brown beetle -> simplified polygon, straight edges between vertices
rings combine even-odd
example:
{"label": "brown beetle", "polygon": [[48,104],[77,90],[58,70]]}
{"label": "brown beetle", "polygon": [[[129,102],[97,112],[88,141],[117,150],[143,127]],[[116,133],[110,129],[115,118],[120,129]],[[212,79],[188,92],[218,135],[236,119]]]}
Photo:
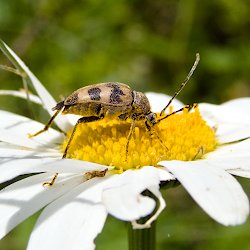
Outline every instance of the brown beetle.
{"label": "brown beetle", "polygon": [[62,158],[66,158],[68,150],[78,125],[81,123],[86,123],[95,121],[105,118],[116,118],[121,120],[125,120],[129,118],[132,120],[130,130],[127,138],[126,151],[126,158],[127,160],[128,149],[130,140],[135,128],[136,121],[141,120],[145,120],[145,124],[148,130],[151,132],[153,131],[153,126],[168,117],[181,111],[185,108],[191,109],[194,105],[187,105],[180,109],[169,114],[165,115],[165,111],[169,106],[177,95],[181,92],[193,73],[199,61],[199,54],[196,54],[196,60],[184,82],[180,86],[177,92],[173,96],[162,111],[158,120],[155,113],[151,111],[149,100],[143,93],[132,90],[128,85],[122,83],[112,82],[95,84],[84,87],[77,90],[70,95],[63,101],[60,102],[52,109],[56,111],[47,124],[43,129],[32,135],[30,137],[36,136],[44,131],[48,130],[56,116],[62,111],[62,114],[74,114],[83,116],[76,122],[66,147]]}

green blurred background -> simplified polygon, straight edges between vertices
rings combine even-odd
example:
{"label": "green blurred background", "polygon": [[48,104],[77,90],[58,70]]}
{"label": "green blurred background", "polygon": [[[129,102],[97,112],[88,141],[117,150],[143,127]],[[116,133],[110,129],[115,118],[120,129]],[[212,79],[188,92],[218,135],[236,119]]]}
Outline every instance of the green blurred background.
{"label": "green blurred background", "polygon": [[[127,83],[135,90],[160,92],[172,95],[186,76],[194,61],[196,52],[200,53],[201,61],[192,79],[178,98],[186,103],[199,102],[220,103],[231,99],[250,95],[250,6],[249,0],[206,0],[202,1],[166,0],[145,1],[133,0],[82,1],[16,0],[8,1],[0,0],[0,36],[25,62],[57,100],[78,88],[91,83],[110,81],[117,81]],[[158,223],[157,242],[157,249],[250,249],[250,223],[237,227],[224,227],[212,221],[193,201],[181,186],[164,192],[168,207],[161,216]],[[110,217],[103,232],[97,239],[97,249],[127,249],[126,224]],[[24,223],[0,242],[0,249],[8,250],[25,249],[36,215]],[[26,102],[12,97],[0,96],[0,108],[29,116],[29,110]],[[0,70],[1,89],[18,89],[22,87],[21,79],[16,75]],[[36,106],[36,118],[44,122],[49,116]],[[239,179],[250,196],[250,181]],[[6,58],[0,53],[0,64],[11,65]]]}

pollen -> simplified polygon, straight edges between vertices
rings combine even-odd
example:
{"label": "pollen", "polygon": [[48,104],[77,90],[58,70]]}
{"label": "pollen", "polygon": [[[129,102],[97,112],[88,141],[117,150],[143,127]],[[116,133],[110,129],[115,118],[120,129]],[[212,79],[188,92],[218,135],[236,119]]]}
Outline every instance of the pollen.
{"label": "pollen", "polygon": [[[99,121],[88,123],[78,125],[75,135],[68,150],[67,157],[87,161],[93,162],[114,167],[114,169],[118,174],[128,169],[137,169],[146,165],[157,166],[158,161],[167,160],[174,160],[191,161],[203,158],[205,153],[212,151],[216,148],[217,142],[215,135],[214,130],[206,124],[201,115],[197,106],[193,111],[189,112],[185,110],[181,113],[173,115],[163,120],[158,124],[154,126],[150,133],[147,129],[144,121],[138,121],[129,144],[127,157],[126,152],[127,137],[130,129],[131,121],[120,121],[116,119],[104,119]],[[69,131],[68,135],[61,149],[64,150],[72,131]]]}

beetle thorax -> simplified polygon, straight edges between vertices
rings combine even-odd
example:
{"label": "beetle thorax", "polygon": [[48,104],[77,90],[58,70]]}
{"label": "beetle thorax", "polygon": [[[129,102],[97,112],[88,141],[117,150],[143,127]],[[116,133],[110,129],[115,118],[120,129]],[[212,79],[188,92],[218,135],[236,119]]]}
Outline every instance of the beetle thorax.
{"label": "beetle thorax", "polygon": [[132,102],[133,110],[133,114],[141,118],[142,119],[146,117],[146,115],[150,113],[150,104],[148,98],[141,92],[133,91],[133,104]]}

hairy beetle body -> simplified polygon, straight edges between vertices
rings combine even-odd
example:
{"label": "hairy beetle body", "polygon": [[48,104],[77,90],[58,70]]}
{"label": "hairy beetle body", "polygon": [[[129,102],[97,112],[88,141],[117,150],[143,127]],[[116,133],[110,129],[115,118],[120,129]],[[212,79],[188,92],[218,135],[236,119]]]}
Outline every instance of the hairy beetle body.
{"label": "hairy beetle body", "polygon": [[112,118],[117,118],[123,120],[129,118],[140,119],[144,119],[146,115],[150,112],[150,106],[149,102],[147,98],[143,93],[131,90],[131,88],[127,85],[122,83],[112,82],[107,83],[102,83],[91,85],[81,88],[77,90],[67,97],[64,101],[57,104],[52,110],[59,110],[63,108],[62,114],[73,114],[80,115],[85,117],[92,116]]}
{"label": "hairy beetle body", "polygon": [[[136,121],[144,119],[146,127],[151,134],[154,133],[153,126],[162,120],[181,111],[185,108],[191,109],[194,105],[187,105],[180,109],[166,115],[165,111],[170,105],[174,98],[181,92],[193,73],[199,61],[199,54],[196,54],[196,60],[188,75],[175,94],[174,94],[160,114],[159,119],[157,116],[150,108],[150,104],[148,98],[141,92],[134,91],[126,84],[115,82],[101,83],[87,86],[77,90],[70,95],[63,101],[59,103],[52,109],[56,111],[44,128],[33,135],[29,136],[31,137],[35,136],[47,130],[51,125],[56,116],[62,111],[63,114],[74,114],[82,116],[77,122],[74,127],[64,152],[63,158],[67,157],[67,152],[73,138],[78,125],[81,123],[86,123],[95,121],[105,118],[116,118],[122,120],[131,119],[131,126],[128,134],[126,148],[126,160],[127,156],[129,143],[135,128]],[[161,141],[160,137],[156,134],[157,138]]]}

